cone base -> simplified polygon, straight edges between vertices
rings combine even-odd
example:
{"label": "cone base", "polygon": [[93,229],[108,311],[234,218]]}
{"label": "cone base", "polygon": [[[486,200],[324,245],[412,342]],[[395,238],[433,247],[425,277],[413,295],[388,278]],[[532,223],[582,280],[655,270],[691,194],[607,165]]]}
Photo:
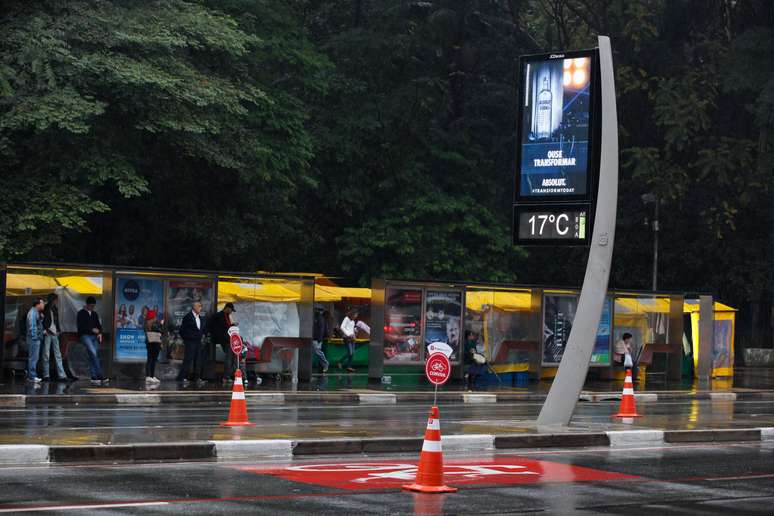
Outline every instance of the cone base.
{"label": "cone base", "polygon": [[245,426],[255,426],[255,423],[247,422],[230,422],[226,421],[228,422],[222,422],[221,421],[220,426],[226,427]]}
{"label": "cone base", "polygon": [[612,417],[622,418],[641,417],[643,417],[642,416],[636,413],[629,413],[625,414],[623,413],[619,413],[617,414],[616,414]]}
{"label": "cone base", "polygon": [[409,485],[403,485],[401,489],[408,490],[417,492],[428,493],[446,493],[457,492],[459,489],[447,486],[429,486],[417,484],[411,484]]}

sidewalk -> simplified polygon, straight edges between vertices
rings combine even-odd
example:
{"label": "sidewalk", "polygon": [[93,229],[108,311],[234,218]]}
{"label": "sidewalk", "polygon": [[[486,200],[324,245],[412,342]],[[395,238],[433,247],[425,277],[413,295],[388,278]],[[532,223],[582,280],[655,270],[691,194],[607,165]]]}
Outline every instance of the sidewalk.
{"label": "sidewalk", "polygon": [[[110,405],[151,405],[226,402],[230,399],[231,387],[214,381],[200,387],[194,385],[184,388],[176,382],[163,382],[158,386],[149,387],[142,381],[113,381],[108,387],[95,387],[83,380],[73,383],[46,383],[36,386],[17,379],[0,384],[0,407],[21,407],[37,405],[82,405],[87,404]],[[247,388],[247,396],[252,402],[264,404],[352,403],[412,403],[433,401],[433,392],[431,386],[405,387],[369,383],[366,374],[334,374],[324,377],[316,376],[312,382],[300,384],[267,382],[259,386],[252,384]],[[749,400],[774,398],[774,369],[736,369],[736,376],[731,380],[714,380],[706,384],[690,379],[677,382],[649,379],[645,386],[636,388],[638,398],[652,402],[694,399],[728,399]],[[439,392],[439,401],[460,403],[492,403],[522,401],[544,401],[551,385],[550,381],[528,382],[522,386],[503,386],[495,385],[469,392],[464,385],[451,383],[443,386]],[[580,399],[587,402],[607,401],[620,398],[623,385],[621,381],[587,381]]]}

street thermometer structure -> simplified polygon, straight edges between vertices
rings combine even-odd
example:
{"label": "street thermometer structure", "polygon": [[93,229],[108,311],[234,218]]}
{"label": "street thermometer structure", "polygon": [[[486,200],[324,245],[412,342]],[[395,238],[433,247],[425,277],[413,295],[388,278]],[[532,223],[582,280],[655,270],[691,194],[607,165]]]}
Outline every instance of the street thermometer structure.
{"label": "street thermometer structure", "polygon": [[611,50],[609,37],[598,36],[598,48],[579,51],[523,56],[519,59],[518,136],[513,214],[513,242],[517,245],[589,246],[589,258],[577,310],[556,376],[538,418],[538,425],[568,425],[587,374],[608,286],[615,230],[618,181],[618,149],[616,104]]}

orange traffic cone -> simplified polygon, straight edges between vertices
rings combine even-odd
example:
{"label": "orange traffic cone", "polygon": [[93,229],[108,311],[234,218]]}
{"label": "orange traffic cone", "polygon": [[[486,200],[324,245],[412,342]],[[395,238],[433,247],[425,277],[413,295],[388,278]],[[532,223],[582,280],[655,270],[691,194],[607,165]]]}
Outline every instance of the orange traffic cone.
{"label": "orange traffic cone", "polygon": [[254,426],[254,424],[249,422],[247,413],[247,409],[241,371],[238,368],[235,373],[229,416],[227,421],[221,423],[221,426]]}
{"label": "orange traffic cone", "polygon": [[627,369],[619,411],[614,417],[621,417],[625,418],[636,417],[640,417],[636,409],[631,372],[631,369]]}
{"label": "orange traffic cone", "polygon": [[430,412],[415,482],[409,485],[403,485],[403,489],[425,493],[434,493],[457,492],[456,488],[448,487],[443,484],[443,455],[442,457],[439,411],[437,407],[433,405]]}

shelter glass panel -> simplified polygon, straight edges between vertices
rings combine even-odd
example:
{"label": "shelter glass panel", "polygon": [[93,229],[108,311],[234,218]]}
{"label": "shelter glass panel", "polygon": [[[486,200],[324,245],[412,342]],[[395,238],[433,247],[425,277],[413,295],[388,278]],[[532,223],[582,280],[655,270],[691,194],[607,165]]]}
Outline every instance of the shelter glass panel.
{"label": "shelter glass panel", "polygon": [[613,365],[621,365],[622,361],[621,350],[623,349],[621,342],[624,334],[628,333],[632,335],[630,346],[635,361],[643,364],[642,357],[646,366],[650,363],[650,353],[645,353],[648,346],[669,344],[670,314],[670,299],[665,297],[642,295],[630,296],[620,295],[615,297],[614,314],[614,323],[612,335],[613,349]]}
{"label": "shelter glass panel", "polygon": [[[47,299],[49,294],[54,293],[58,295],[60,327],[60,348],[65,359],[69,358],[69,362],[76,375],[87,376],[88,367],[85,352],[72,344],[77,343],[77,312],[84,307],[87,296],[94,296],[97,302],[96,310],[101,317],[104,332],[110,333],[112,326],[110,299],[103,299],[104,284],[110,282],[110,273],[99,270],[36,267],[32,268],[20,267],[9,267],[7,271],[5,299],[5,315],[3,332],[4,360],[13,368],[23,368],[23,362],[27,360],[28,350],[26,339],[26,315],[37,298]],[[108,345],[108,340],[104,339],[103,346]]]}
{"label": "shelter glass panel", "polygon": [[[218,310],[222,309],[227,302],[233,303],[236,308],[230,319],[238,324],[248,358],[257,357],[267,337],[302,337],[302,328],[306,325],[311,326],[312,306],[314,291],[313,281],[302,279],[285,279],[246,277],[233,277],[219,276],[217,287],[217,296]],[[257,364],[256,369],[257,373],[282,373],[295,369],[297,358],[297,351],[274,347],[270,362]],[[219,359],[223,358],[222,350],[217,348],[216,352]]]}
{"label": "shelter glass panel", "polygon": [[504,291],[500,290],[475,290],[467,289],[466,296],[465,332],[469,339],[474,338],[478,339],[477,350],[485,356],[493,371],[503,373],[527,371],[539,362],[539,344],[535,330],[534,319],[540,315],[533,312],[531,290]]}

